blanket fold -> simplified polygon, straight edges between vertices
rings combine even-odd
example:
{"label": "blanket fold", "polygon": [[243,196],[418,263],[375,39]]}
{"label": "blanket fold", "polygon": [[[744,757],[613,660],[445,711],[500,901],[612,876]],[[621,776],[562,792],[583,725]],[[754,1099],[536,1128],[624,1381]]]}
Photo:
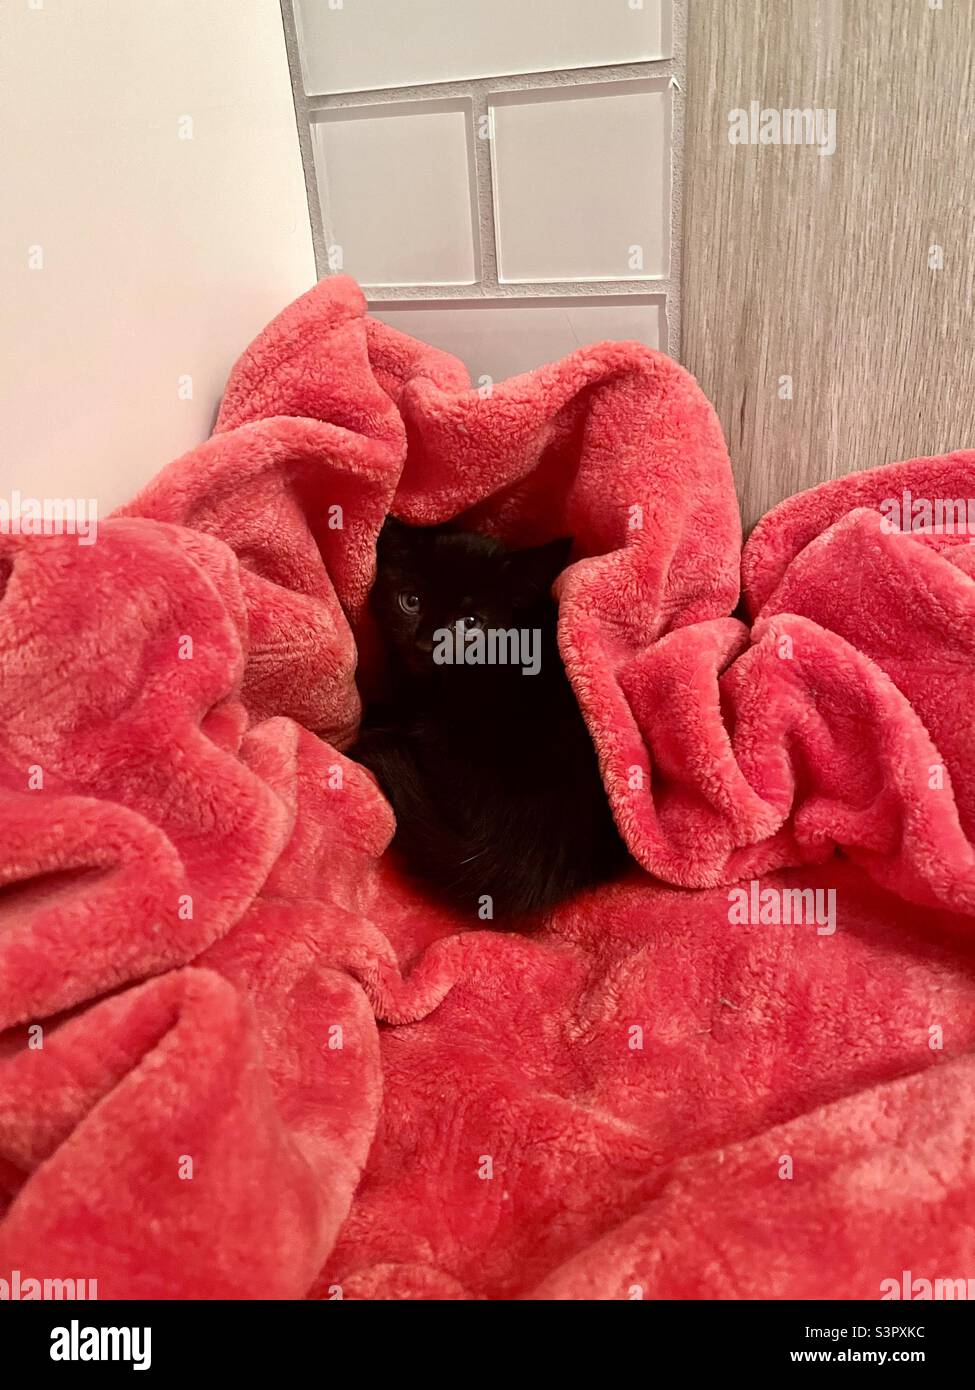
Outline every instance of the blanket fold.
{"label": "blanket fold", "polygon": [[[268,326],[233,368],[212,438],[172,464],[81,547],[72,536],[0,535],[0,1028],[0,1276],[97,1278],[100,1297],[875,1297],[889,1275],[975,1277],[972,920],[975,909],[975,551],[959,531],[891,526],[914,502],[975,495],[975,451],[899,464],[827,483],[774,509],[742,547],[732,475],[715,413],[679,365],[634,343],[599,344],[489,389],[473,390],[460,363],[367,317],[359,287],[339,276],[322,282]],[[344,756],[381,658],[366,606],[379,530],[389,510],[415,525],[452,519],[521,546],[573,534],[573,560],[558,582],[560,647],[635,865],[625,879],[563,905],[526,937],[461,919],[423,898],[385,853],[395,826],[371,777]]]}

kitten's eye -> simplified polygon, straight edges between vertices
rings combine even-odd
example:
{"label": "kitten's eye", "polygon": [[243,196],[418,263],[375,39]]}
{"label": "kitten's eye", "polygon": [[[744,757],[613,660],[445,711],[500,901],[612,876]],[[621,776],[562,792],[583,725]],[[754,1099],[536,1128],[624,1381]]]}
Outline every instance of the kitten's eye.
{"label": "kitten's eye", "polygon": [[404,612],[411,615],[415,615],[420,610],[420,597],[416,593],[408,592],[401,592],[398,597],[399,605]]}
{"label": "kitten's eye", "polygon": [[466,630],[473,630],[482,627],[482,619],[476,615],[466,615],[461,620]]}

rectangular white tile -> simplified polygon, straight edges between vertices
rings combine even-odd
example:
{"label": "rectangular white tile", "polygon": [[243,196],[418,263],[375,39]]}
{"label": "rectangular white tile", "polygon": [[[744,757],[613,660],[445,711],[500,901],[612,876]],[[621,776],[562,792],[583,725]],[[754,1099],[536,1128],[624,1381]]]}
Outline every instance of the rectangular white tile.
{"label": "rectangular white tile", "polygon": [[342,0],[334,6],[327,0],[296,0],[295,8],[305,88],[309,94],[327,94],[473,78],[643,61],[670,56],[672,49],[672,0],[575,0]]}
{"label": "rectangular white tile", "polygon": [[345,270],[367,286],[473,283],[480,272],[473,204],[470,104],[459,101],[376,105],[318,113],[312,124],[312,138],[326,243],[332,268]]}
{"label": "rectangular white tile", "polygon": [[528,299],[393,303],[373,303],[369,313],[403,332],[457,356],[467,367],[474,386],[483,385],[486,377],[494,383],[561,358],[583,345],[606,340],[636,340],[651,348],[666,350],[667,338],[664,296],[634,297],[604,296],[588,298]]}
{"label": "rectangular white tile", "polygon": [[671,154],[671,99],[666,79],[588,85],[498,94],[491,97],[494,196],[500,279],[507,282],[570,280],[645,279],[667,275],[669,267]]}

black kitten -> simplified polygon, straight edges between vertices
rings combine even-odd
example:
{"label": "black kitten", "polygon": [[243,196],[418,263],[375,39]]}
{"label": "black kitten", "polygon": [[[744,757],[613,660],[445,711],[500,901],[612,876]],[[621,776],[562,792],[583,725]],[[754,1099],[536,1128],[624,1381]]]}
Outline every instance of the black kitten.
{"label": "black kitten", "polygon": [[395,841],[409,870],[482,919],[521,914],[546,907],[623,869],[628,857],[609,810],[595,751],[559,656],[556,637],[557,610],[549,589],[568,559],[571,539],[513,552],[491,538],[439,528],[411,528],[389,518],[379,538],[377,578],[369,602],[390,651],[391,694],[387,703],[368,709],[359,740],[349,754],[373,771],[393,808],[397,823]]}

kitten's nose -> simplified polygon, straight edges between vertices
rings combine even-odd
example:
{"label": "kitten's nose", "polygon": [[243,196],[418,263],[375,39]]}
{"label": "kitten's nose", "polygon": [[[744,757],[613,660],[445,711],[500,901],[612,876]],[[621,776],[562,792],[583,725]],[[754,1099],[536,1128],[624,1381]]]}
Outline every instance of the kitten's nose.
{"label": "kitten's nose", "polygon": [[425,654],[430,654],[433,649],[433,641],[432,637],[421,636],[416,639],[414,645],[419,651]]}

